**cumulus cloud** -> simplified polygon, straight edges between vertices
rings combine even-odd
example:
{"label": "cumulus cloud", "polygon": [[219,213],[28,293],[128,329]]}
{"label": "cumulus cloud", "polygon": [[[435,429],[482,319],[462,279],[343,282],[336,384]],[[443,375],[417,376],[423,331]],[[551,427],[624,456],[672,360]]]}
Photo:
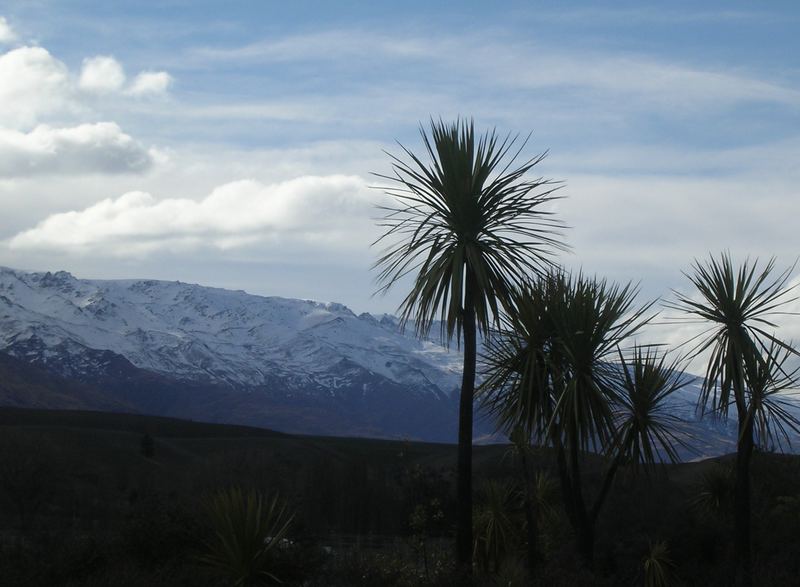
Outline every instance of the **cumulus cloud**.
{"label": "cumulus cloud", "polygon": [[54,128],[41,124],[28,133],[0,128],[0,177],[29,176],[43,174],[77,174],[89,172],[112,173],[139,172],[147,170],[154,163],[154,153],[123,132],[117,124],[109,122],[93,123],[67,128]]}
{"label": "cumulus cloud", "polygon": [[147,71],[139,73],[126,88],[126,76],[122,65],[111,56],[98,56],[85,59],[79,77],[75,78],[64,63],[55,57],[46,48],[23,46],[0,54],[0,128],[28,129],[41,122],[88,116],[102,103],[86,102],[86,93],[117,100],[124,99],[125,95],[133,97],[165,94],[172,82],[172,77],[165,71]]}
{"label": "cumulus cloud", "polygon": [[9,128],[25,128],[35,123],[43,116],[74,108],[70,95],[71,91],[67,67],[60,61],[54,58],[46,49],[39,47],[21,47],[0,55],[0,125]]}
{"label": "cumulus cloud", "polygon": [[0,43],[13,43],[17,38],[17,36],[5,17],[0,16]]}
{"label": "cumulus cloud", "polygon": [[126,80],[126,76],[122,66],[113,56],[96,56],[95,57],[84,59],[78,84],[81,90],[94,93],[108,93],[121,90]]}
{"label": "cumulus cloud", "polygon": [[173,80],[171,76],[166,72],[162,71],[154,72],[146,71],[138,74],[129,88],[128,87],[127,93],[134,96],[162,95],[167,91]]}
{"label": "cumulus cloud", "polygon": [[[125,100],[124,94],[141,95],[164,94],[172,78],[165,72],[143,72],[136,77],[129,88],[125,88],[126,76],[120,63],[110,56],[97,56],[84,60],[80,76],[71,75],[66,65],[43,48],[24,46],[0,54],[0,177],[19,177],[49,174],[120,173],[145,171],[162,158],[160,152],[145,147],[123,131],[114,122],[93,122],[77,125],[78,120],[103,116],[96,111],[110,100]],[[87,93],[104,96],[105,100],[87,101]]]}
{"label": "cumulus cloud", "polygon": [[362,179],[356,176],[333,175],[329,176],[306,176],[270,185],[251,180],[236,181],[218,187],[202,200],[170,198],[159,200],[149,193],[138,191],[127,193],[115,199],[106,199],[83,210],[54,214],[31,229],[17,234],[8,243],[13,250],[30,250],[91,252],[119,255],[139,255],[159,250],[189,250],[211,247],[222,249],[236,248],[263,241],[275,243],[288,242],[327,248],[346,247],[355,240],[362,248],[370,243],[371,219],[375,198]]}
{"label": "cumulus cloud", "polygon": [[89,93],[104,94],[122,93],[132,96],[162,95],[166,93],[173,80],[171,75],[164,71],[142,71],[134,78],[133,82],[126,87],[127,78],[122,65],[112,56],[97,56],[90,58],[84,59],[78,85],[81,90]]}

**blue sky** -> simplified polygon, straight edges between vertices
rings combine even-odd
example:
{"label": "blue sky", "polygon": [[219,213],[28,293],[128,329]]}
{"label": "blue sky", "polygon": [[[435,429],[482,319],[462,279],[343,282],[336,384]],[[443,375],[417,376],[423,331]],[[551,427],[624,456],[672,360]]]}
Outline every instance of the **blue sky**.
{"label": "blue sky", "polygon": [[552,3],[198,2],[5,2],[0,10],[0,255],[1,265],[38,270],[66,269],[84,278],[143,277],[183,280],[265,294],[339,301],[358,311],[393,311],[403,292],[373,298],[374,207],[383,198],[370,173],[389,171],[384,149],[396,151],[395,140],[419,149],[418,124],[434,117],[472,116],[478,128],[533,135],[528,152],[550,151],[539,173],[566,183],[556,211],[569,226],[573,253],[562,258],[566,265],[622,281],[640,281],[644,297],[670,296],[670,289],[686,287],[681,272],[695,258],[728,248],[735,256],[776,256],[783,267],[798,257],[800,161],[800,10],[795,3]]}

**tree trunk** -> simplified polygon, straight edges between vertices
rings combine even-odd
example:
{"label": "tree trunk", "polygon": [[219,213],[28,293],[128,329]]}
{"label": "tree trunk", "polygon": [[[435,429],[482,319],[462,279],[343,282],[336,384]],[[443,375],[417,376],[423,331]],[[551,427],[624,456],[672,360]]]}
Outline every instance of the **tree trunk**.
{"label": "tree trunk", "polygon": [[607,470],[600,490],[590,513],[590,520],[593,526],[595,525],[600,512],[609,494],[621,461],[620,457],[616,457],[612,462],[610,466]]}
{"label": "tree trunk", "polygon": [[476,326],[474,304],[471,289],[471,279],[468,271],[465,292],[463,322],[464,350],[464,361],[462,383],[460,394],[457,479],[457,519],[456,538],[457,560],[461,570],[467,577],[471,576],[472,566],[473,533],[472,520],[472,449],[473,427],[473,401],[476,365]]}
{"label": "tree trunk", "polygon": [[745,414],[740,414],[739,439],[737,448],[734,505],[734,556],[736,563],[736,587],[752,587],[751,540],[750,495],[750,463],[754,445],[753,434],[753,419],[745,410]]}
{"label": "tree trunk", "polygon": [[573,493],[566,462],[565,452],[562,444],[558,441],[554,440],[555,444],[557,465],[560,481],[562,499],[569,522],[573,529],[577,527],[577,522],[575,516],[575,508],[573,502]]}
{"label": "tree trunk", "polygon": [[525,485],[524,496],[524,502],[526,522],[527,542],[527,560],[529,571],[532,577],[536,566],[538,555],[538,505],[535,505],[531,495],[531,489],[532,481],[526,453],[528,446],[524,445],[519,445],[521,467],[523,471],[523,481]]}
{"label": "tree trunk", "polygon": [[556,445],[556,456],[564,504],[568,519],[575,534],[576,545],[578,552],[583,559],[586,565],[590,567],[593,561],[594,539],[594,524],[583,498],[580,470],[578,443],[577,438],[570,439],[567,449],[554,437]]}
{"label": "tree trunk", "polygon": [[589,517],[582,493],[582,482],[580,470],[578,443],[577,438],[572,438],[570,445],[569,455],[570,463],[570,474],[573,493],[572,501],[574,509],[576,539],[579,552],[587,567],[591,567],[593,560],[594,538],[594,530],[592,522]]}

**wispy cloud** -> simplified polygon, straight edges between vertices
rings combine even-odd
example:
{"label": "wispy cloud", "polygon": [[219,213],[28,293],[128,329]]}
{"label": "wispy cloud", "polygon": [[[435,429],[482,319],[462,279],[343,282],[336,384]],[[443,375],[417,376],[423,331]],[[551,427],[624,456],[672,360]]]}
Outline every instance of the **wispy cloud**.
{"label": "wispy cloud", "polygon": [[785,15],[777,15],[764,10],[755,9],[741,10],[725,8],[715,9],[704,9],[699,5],[694,9],[690,10],[677,5],[673,8],[668,3],[657,6],[599,7],[584,6],[576,8],[563,6],[556,10],[547,10],[537,9],[533,15],[538,20],[553,23],[579,23],[592,25],[609,24],[619,27],[639,27],[646,24],[680,24],[703,23],[718,24],[722,22],[738,23],[745,22],[759,22],[766,23],[775,22],[780,19],[785,19]]}
{"label": "wispy cloud", "polygon": [[215,63],[257,64],[262,63],[334,63],[336,68],[355,72],[370,71],[378,63],[382,64],[390,82],[416,75],[439,85],[450,80],[473,86],[478,84],[485,88],[500,83],[507,90],[556,90],[574,95],[588,92],[591,99],[623,100],[624,107],[657,108],[666,110],[709,109],[749,102],[776,103],[800,109],[800,90],[780,80],[764,79],[757,73],[661,60],[641,54],[608,51],[566,51],[526,41],[510,44],[495,42],[496,35],[488,33],[465,36],[395,36],[391,37],[358,30],[328,30],[269,39],[237,47],[203,47],[190,50],[185,57],[190,62],[201,63],[208,67]]}

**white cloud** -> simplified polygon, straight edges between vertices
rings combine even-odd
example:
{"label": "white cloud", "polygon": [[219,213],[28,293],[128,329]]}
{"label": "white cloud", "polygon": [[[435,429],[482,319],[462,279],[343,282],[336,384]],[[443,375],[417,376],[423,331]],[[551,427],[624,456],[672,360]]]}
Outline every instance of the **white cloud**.
{"label": "white cloud", "polygon": [[15,128],[24,128],[35,123],[43,116],[75,108],[70,95],[71,91],[67,67],[42,47],[21,47],[0,55],[0,126]]}
{"label": "white cloud", "polygon": [[160,250],[181,251],[207,248],[232,249],[267,241],[274,245],[286,242],[326,251],[351,246],[355,241],[361,249],[371,243],[374,224],[370,217],[374,212],[375,192],[368,190],[364,181],[356,176],[333,175],[324,177],[307,176],[269,185],[252,180],[235,181],[218,187],[202,200],[171,198],[159,200],[149,193],[139,191],[129,192],[115,199],[107,199],[85,209],[52,215],[31,229],[18,234],[8,241],[12,249],[86,252],[123,256],[144,254]]}
{"label": "white cloud", "polygon": [[0,16],[0,43],[12,43],[17,40],[17,36],[5,17]]}
{"label": "white cloud", "polygon": [[138,74],[129,88],[128,87],[127,93],[134,96],[159,95],[165,94],[174,79],[165,71],[152,72],[146,71]]}
{"label": "white cloud", "polygon": [[95,93],[108,93],[121,90],[125,82],[126,78],[122,65],[112,56],[97,56],[84,59],[82,69],[78,83],[80,88],[85,91]]}
{"label": "white cloud", "polygon": [[[165,94],[172,81],[171,76],[166,72],[143,72],[136,76],[129,87],[125,89],[126,76],[121,64],[112,57],[100,56],[84,59],[81,72],[77,80],[71,75],[66,65],[43,48],[25,46],[0,54],[0,128],[29,129],[38,123],[46,121],[52,124],[56,121],[62,126],[67,118],[71,121],[95,115],[94,111],[99,107],[124,105],[122,94],[137,96]],[[107,100],[99,102],[88,102],[84,93],[104,95]],[[109,100],[115,100],[118,104],[109,104]]]}
{"label": "white cloud", "polygon": [[[43,48],[26,46],[0,53],[0,164],[0,178],[36,177],[49,174],[76,175],[83,173],[124,173],[144,171],[163,158],[160,151],[145,147],[120,129],[115,122],[93,122],[102,115],[97,110],[110,106],[115,111],[126,106],[123,94],[125,75],[121,65],[112,57],[99,56],[84,60],[80,76],[77,80],[64,64]],[[139,74],[132,87],[132,94],[165,91],[170,79],[166,72]],[[85,92],[105,94],[104,100],[87,101]],[[80,125],[86,119],[92,121]]]}
{"label": "white cloud", "polygon": [[86,92],[100,94],[110,94],[123,93],[135,97],[159,95],[165,94],[173,81],[172,76],[165,71],[142,71],[137,75],[129,86],[125,88],[127,78],[122,65],[113,56],[97,56],[90,58],[84,59],[82,69],[78,83],[79,88]]}
{"label": "white cloud", "polygon": [[94,123],[65,128],[54,128],[41,124],[28,133],[0,128],[0,177],[32,176],[42,174],[114,173],[141,172],[151,167],[154,161],[154,154],[122,131],[117,124],[109,122]]}

